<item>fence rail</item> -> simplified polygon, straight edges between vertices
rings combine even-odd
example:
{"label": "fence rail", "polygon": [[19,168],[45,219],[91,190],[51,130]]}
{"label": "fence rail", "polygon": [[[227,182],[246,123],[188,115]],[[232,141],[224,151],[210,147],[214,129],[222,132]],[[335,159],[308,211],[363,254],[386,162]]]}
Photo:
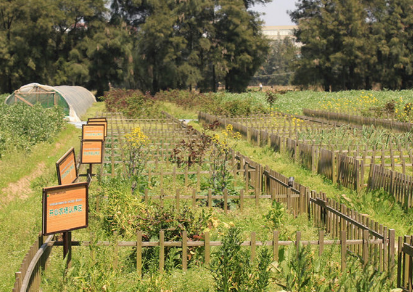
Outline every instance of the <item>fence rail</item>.
{"label": "fence rail", "polygon": [[[294,245],[298,248],[305,245],[318,246],[318,255],[322,256],[325,246],[332,245],[339,245],[341,248],[341,270],[345,271],[347,260],[347,255],[353,251],[356,247],[360,249],[365,263],[370,263],[382,271],[386,271],[395,265],[395,249],[389,250],[389,254],[385,263],[382,256],[378,257],[375,252],[383,250],[383,246],[394,246],[394,230],[390,230],[388,236],[386,234],[382,239],[370,238],[367,229],[363,234],[362,239],[347,239],[347,231],[344,230],[340,232],[340,238],[335,240],[330,239],[326,239],[324,231],[320,230],[318,236],[318,240],[302,240],[300,231],[296,232],[296,240],[285,241],[279,240],[279,231],[273,231],[272,240],[262,241],[257,241],[256,236],[256,232],[251,232],[250,236],[250,240],[241,242],[239,246],[248,246],[250,249],[251,262],[257,257],[256,248],[262,246],[267,246],[271,247],[273,260],[278,261],[280,247]],[[177,247],[181,248],[182,269],[187,270],[189,260],[188,253],[188,248],[192,247],[199,248],[203,248],[204,264],[208,265],[211,260],[211,247],[218,247],[223,245],[221,241],[211,241],[209,231],[203,234],[205,240],[193,241],[188,240],[188,235],[186,231],[182,231],[181,241],[169,241],[165,240],[165,231],[160,231],[158,241],[144,241],[142,231],[137,231],[137,241],[117,241],[113,242],[107,241],[100,241],[92,243],[94,241],[72,241],[72,246],[89,246],[94,245],[99,246],[132,247],[136,248],[136,267],[138,275],[142,275],[142,264],[143,248],[148,248],[159,247],[159,269],[162,273],[165,267],[165,249],[169,247]],[[115,254],[114,267],[118,267],[118,258]],[[54,246],[62,246],[63,242],[54,242]]]}

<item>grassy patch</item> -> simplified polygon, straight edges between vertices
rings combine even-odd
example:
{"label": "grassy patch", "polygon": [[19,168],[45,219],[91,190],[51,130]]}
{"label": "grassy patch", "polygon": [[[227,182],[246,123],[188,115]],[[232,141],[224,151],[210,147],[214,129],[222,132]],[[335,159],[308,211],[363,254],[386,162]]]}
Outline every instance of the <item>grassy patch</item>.
{"label": "grassy patch", "polygon": [[[55,166],[56,161],[71,147],[79,145],[79,130],[68,124],[65,129],[51,142],[44,142],[34,146],[30,153],[16,152],[6,156],[0,163],[0,192],[3,198],[10,194],[5,194],[2,190],[8,186],[11,182],[16,182],[32,173],[40,163],[44,163],[44,167],[42,171],[28,186],[28,190],[20,190],[26,194],[23,196],[18,195],[7,202],[3,202],[0,208],[0,236],[3,240],[0,249],[0,257],[2,261],[0,268],[0,290],[5,291],[10,290],[14,282],[14,273],[17,272],[24,257],[29,248],[34,242],[38,234],[41,230],[41,195],[43,187],[57,185],[57,180]],[[77,146],[77,153],[78,156],[79,151]]]}
{"label": "grassy patch", "polygon": [[86,114],[81,117],[82,122],[83,121],[87,121],[88,118],[96,117],[101,115],[101,113],[106,112],[106,106],[104,102],[95,102],[97,103],[93,103],[93,104],[88,110]]}

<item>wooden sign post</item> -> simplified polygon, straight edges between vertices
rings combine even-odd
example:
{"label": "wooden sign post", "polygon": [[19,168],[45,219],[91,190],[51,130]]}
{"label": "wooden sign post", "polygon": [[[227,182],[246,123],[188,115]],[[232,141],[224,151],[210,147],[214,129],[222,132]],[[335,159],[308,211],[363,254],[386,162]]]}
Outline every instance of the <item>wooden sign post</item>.
{"label": "wooden sign post", "polygon": [[87,125],[94,125],[98,124],[101,125],[101,124],[105,125],[105,138],[107,135],[107,119],[103,117],[101,118],[89,118],[87,122]]}
{"label": "wooden sign post", "polygon": [[68,256],[68,265],[70,265],[71,249],[71,235],[70,231],[82,228],[86,228],[88,225],[88,182],[79,183],[43,188],[42,213],[42,235],[48,235],[63,232],[63,257]]}
{"label": "wooden sign post", "polygon": [[101,164],[103,160],[103,141],[101,140],[83,140],[81,144],[81,163],[84,164],[90,164],[89,171],[90,176],[92,176],[92,165],[95,164]]}
{"label": "wooden sign post", "polygon": [[58,184],[61,185],[69,184],[75,182],[78,177],[78,172],[76,164],[76,160],[74,148],[73,147],[67,151],[57,162],[56,165],[58,180]]}
{"label": "wooden sign post", "polygon": [[87,124],[82,126],[82,140],[100,140],[104,141],[105,139],[105,133],[106,125],[104,124]]}

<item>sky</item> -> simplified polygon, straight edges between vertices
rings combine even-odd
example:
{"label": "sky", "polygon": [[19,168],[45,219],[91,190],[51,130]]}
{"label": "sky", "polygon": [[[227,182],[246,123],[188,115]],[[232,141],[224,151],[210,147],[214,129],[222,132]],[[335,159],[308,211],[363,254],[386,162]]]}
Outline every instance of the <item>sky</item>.
{"label": "sky", "polygon": [[287,13],[287,10],[295,10],[295,2],[297,1],[291,0],[274,0],[270,3],[265,5],[256,5],[252,10],[260,12],[264,12],[267,14],[260,17],[265,21],[265,26],[291,25],[293,25],[289,16]]}

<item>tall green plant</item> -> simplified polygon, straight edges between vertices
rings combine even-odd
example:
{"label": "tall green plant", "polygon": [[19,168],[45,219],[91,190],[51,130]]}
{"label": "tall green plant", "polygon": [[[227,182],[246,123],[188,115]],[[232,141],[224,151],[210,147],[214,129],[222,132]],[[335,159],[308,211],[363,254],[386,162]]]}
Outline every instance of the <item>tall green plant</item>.
{"label": "tall green plant", "polygon": [[132,132],[125,135],[126,146],[127,154],[127,158],[124,162],[126,166],[127,170],[127,176],[131,183],[131,191],[133,195],[136,189],[140,186],[143,181],[142,172],[145,166],[146,161],[148,152],[149,139],[142,131],[139,126],[132,130]]}
{"label": "tall green plant", "polygon": [[271,259],[267,250],[264,250],[259,253],[258,261],[253,264],[250,261],[250,256],[247,250],[242,250],[241,245],[242,241],[241,236],[241,230],[236,227],[231,227],[222,241],[222,247],[214,254],[214,258],[210,268],[213,274],[215,281],[215,287],[217,291],[265,291],[265,290],[269,283],[269,274],[270,276],[269,266]]}
{"label": "tall green plant", "polygon": [[311,291],[347,291],[368,292],[390,291],[393,285],[393,280],[389,277],[390,273],[378,272],[371,263],[364,264],[359,258],[355,257],[347,256],[347,267],[345,271],[341,272],[339,260],[336,256],[337,247],[333,246],[324,252],[323,256],[316,256],[310,245],[305,246],[290,246],[285,253],[285,257],[276,266],[276,271],[275,281],[279,286],[288,291],[310,292]]}

